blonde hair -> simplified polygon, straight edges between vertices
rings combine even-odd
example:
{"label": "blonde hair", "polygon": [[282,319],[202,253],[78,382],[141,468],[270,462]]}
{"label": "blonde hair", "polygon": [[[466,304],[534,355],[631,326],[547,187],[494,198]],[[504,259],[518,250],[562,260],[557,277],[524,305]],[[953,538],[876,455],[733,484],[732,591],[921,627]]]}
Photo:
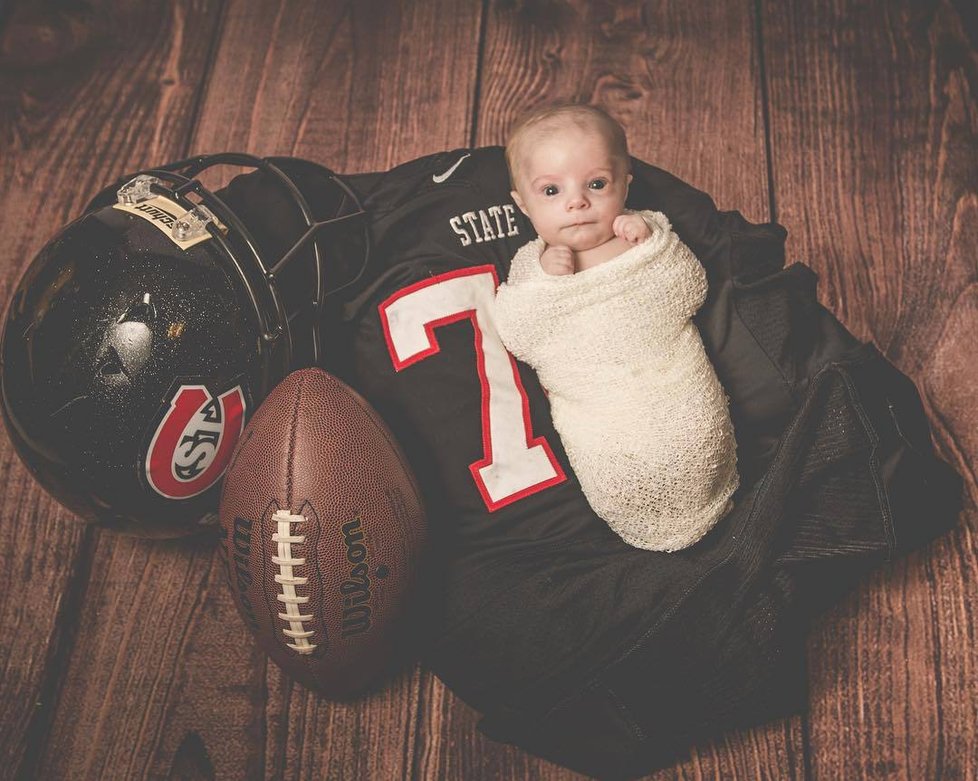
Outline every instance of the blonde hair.
{"label": "blonde hair", "polygon": [[512,126],[505,150],[506,160],[511,182],[516,189],[516,172],[519,166],[519,156],[522,151],[522,143],[527,135],[532,132],[546,134],[563,128],[569,123],[584,131],[596,131],[602,135],[608,143],[612,157],[622,162],[626,172],[630,171],[630,161],[624,129],[618,122],[602,109],[591,105],[565,101],[537,108],[523,114]]}

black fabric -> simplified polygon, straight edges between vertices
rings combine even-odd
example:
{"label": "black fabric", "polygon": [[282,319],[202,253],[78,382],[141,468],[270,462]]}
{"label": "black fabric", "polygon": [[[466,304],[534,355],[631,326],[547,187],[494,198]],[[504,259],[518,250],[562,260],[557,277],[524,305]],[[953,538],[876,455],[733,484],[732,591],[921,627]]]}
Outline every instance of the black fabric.
{"label": "black fabric", "polygon": [[347,177],[369,210],[373,249],[366,275],[340,296],[328,327],[333,369],[365,394],[394,429],[418,474],[428,505],[433,546],[424,610],[425,661],[454,692],[484,714],[481,731],[575,770],[606,779],[644,774],[684,756],[692,742],[727,728],[753,724],[798,711],[805,703],[804,637],[811,617],[839,598],[869,568],[924,544],[953,525],[960,506],[961,478],[933,454],[928,426],[915,386],[871,345],[859,342],[816,300],[816,276],[807,266],[784,263],[785,230],[777,224],[752,224],[736,212],[719,212],[708,196],[654,166],[635,160],[629,207],[662,210],[708,271],[709,295],[695,321],[731,404],[742,481],[734,511],[698,544],[677,554],[629,548],[588,508],[552,425],[546,397],[529,367],[514,363],[525,394],[529,438],[548,443],[565,479],[498,507],[489,507],[472,475],[486,455],[482,366],[475,357],[493,338],[491,320],[466,314],[430,326],[435,347],[422,358],[396,367],[392,331],[381,310],[397,297],[470,272],[505,280],[513,252],[536,234],[512,203],[500,147],[443,152],[382,173]]}

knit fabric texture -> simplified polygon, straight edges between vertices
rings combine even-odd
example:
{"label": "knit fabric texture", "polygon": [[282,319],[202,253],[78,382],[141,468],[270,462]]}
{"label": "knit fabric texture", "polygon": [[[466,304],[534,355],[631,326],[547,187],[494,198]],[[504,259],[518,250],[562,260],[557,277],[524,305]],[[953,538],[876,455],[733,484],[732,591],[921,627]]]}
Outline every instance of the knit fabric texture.
{"label": "knit fabric texture", "polygon": [[706,354],[700,334],[691,318],[706,298],[706,272],[688,247],[679,240],[664,213],[638,212],[650,227],[651,238],[610,260],[574,274],[550,276],[539,263],[544,241],[538,238],[521,247],[513,259],[507,281],[499,286],[492,314],[500,337],[511,354],[534,368],[549,397],[553,421],[584,494],[594,511],[629,545],[649,550],[676,551],[694,544],[732,508],[730,500],[739,483],[734,433],[728,409],[729,401]]}

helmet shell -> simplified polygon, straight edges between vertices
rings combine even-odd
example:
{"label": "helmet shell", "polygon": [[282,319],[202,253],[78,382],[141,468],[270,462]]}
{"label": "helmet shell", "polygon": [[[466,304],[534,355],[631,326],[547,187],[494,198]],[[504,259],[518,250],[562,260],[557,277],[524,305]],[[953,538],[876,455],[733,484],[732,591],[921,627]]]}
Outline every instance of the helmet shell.
{"label": "helmet shell", "polygon": [[240,280],[218,242],[212,236],[188,248],[178,246],[158,224],[113,206],[104,206],[77,219],[42,249],[18,283],[7,312],[2,339],[2,414],[15,449],[37,479],[62,504],[88,522],[138,536],[171,537],[186,535],[213,521],[220,479],[248,413],[286,372],[288,363],[276,345],[267,345]]}

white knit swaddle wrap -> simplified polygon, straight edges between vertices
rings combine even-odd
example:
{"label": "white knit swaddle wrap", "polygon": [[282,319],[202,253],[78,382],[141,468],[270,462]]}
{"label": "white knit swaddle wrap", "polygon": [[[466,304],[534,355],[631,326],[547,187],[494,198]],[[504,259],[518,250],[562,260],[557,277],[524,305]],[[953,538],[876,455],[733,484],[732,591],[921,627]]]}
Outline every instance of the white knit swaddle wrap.
{"label": "white knit swaddle wrap", "polygon": [[665,215],[658,212],[640,212],[652,231],[650,239],[599,265],[574,274],[559,276],[546,274],[539,261],[544,244],[541,238],[524,245],[515,255],[507,281],[498,288],[494,311],[495,323],[504,344],[512,354],[534,368],[549,397],[553,422],[590,505],[627,544],[646,549],[672,551],[694,544],[729,510],[728,501],[740,482],[736,467],[736,446],[726,396],[705,351],[700,335],[691,318],[705,299],[707,286],[704,268],[673,231]]}

